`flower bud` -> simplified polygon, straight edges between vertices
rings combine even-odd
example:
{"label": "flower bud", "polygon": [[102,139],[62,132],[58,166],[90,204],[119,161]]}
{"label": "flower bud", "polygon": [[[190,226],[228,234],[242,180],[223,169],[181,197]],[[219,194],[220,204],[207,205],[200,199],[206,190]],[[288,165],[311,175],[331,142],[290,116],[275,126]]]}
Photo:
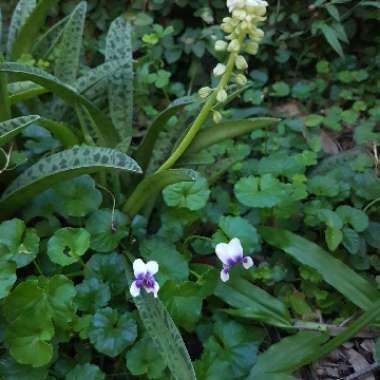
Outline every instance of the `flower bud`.
{"label": "flower bud", "polygon": [[226,41],[221,40],[217,40],[215,43],[215,50],[218,51],[224,51],[226,50],[228,45]]}
{"label": "flower bud", "polygon": [[236,75],[235,80],[235,81],[238,85],[243,86],[247,84],[247,80],[246,76],[240,73],[241,74]]}
{"label": "flower bud", "polygon": [[225,73],[226,69],[226,66],[224,64],[218,63],[215,68],[214,67],[213,73],[216,77],[221,76]]}
{"label": "flower bud", "polygon": [[247,62],[243,56],[239,55],[236,57],[235,64],[236,68],[239,70],[245,70],[249,67],[248,66]]}
{"label": "flower bud", "polygon": [[206,98],[211,94],[212,90],[210,87],[201,87],[203,88],[199,89],[198,93],[201,98]]}
{"label": "flower bud", "polygon": [[221,122],[223,117],[222,118],[222,114],[221,113],[217,111],[213,111],[213,121],[217,124]]}
{"label": "flower bud", "polygon": [[217,94],[217,98],[216,98],[218,102],[222,103],[226,101],[228,96],[226,91],[223,88],[221,91],[220,89],[218,93]]}
{"label": "flower bud", "polygon": [[233,39],[229,44],[228,47],[228,51],[231,52],[238,52],[240,49],[240,44],[238,40],[237,39]]}
{"label": "flower bud", "polygon": [[249,54],[253,55],[257,54],[259,46],[256,42],[250,41],[252,42],[247,43],[247,45],[245,47],[245,51]]}
{"label": "flower bud", "polygon": [[232,33],[234,29],[234,27],[229,23],[223,23],[221,26],[222,30],[226,33]]}

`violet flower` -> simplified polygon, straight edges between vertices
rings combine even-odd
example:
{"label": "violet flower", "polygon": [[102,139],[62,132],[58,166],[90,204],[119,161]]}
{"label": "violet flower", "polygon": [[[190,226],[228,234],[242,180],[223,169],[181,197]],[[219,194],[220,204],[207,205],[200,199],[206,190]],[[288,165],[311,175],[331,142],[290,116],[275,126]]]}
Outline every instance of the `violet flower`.
{"label": "violet flower", "polygon": [[216,245],[216,254],[223,264],[223,268],[220,274],[220,277],[223,282],[227,282],[229,279],[229,272],[234,264],[241,263],[245,269],[248,269],[254,265],[251,257],[247,256],[243,257],[243,249],[240,241],[238,238],[234,238],[228,243],[220,243]]}
{"label": "violet flower", "polygon": [[133,267],[135,279],[132,284],[130,288],[130,292],[132,297],[136,297],[140,295],[141,288],[144,288],[147,293],[152,293],[156,299],[159,289],[159,284],[155,281],[154,275],[158,272],[159,268],[158,263],[154,261],[150,261],[145,264],[142,259],[136,259],[133,264]]}

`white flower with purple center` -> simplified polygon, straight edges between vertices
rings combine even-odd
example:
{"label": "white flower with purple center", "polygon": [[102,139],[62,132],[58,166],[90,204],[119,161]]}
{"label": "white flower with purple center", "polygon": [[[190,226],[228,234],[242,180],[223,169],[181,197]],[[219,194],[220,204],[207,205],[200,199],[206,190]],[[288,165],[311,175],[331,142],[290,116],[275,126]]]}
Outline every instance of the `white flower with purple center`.
{"label": "white flower with purple center", "polygon": [[243,249],[240,241],[238,238],[234,238],[228,243],[220,243],[216,245],[216,254],[223,264],[223,268],[220,274],[220,277],[223,282],[229,281],[229,274],[232,267],[237,263],[241,263],[245,269],[248,269],[254,265],[251,257],[243,255]]}
{"label": "white flower with purple center", "polygon": [[158,272],[159,268],[158,263],[154,261],[150,261],[145,264],[142,259],[136,259],[133,264],[133,267],[135,279],[132,284],[130,288],[130,292],[132,297],[136,297],[140,295],[141,289],[144,288],[147,293],[152,293],[156,299],[159,289],[159,285],[153,276]]}

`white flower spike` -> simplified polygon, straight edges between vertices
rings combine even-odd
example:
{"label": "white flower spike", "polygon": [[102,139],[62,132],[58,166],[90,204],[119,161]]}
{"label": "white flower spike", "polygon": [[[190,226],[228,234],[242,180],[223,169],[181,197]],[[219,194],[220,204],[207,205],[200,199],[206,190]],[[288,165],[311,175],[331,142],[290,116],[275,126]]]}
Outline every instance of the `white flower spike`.
{"label": "white flower spike", "polygon": [[147,293],[153,293],[154,297],[157,298],[159,286],[154,277],[154,275],[158,272],[159,268],[158,263],[154,261],[150,261],[145,264],[142,259],[136,259],[133,264],[133,267],[135,279],[132,284],[130,288],[130,292],[132,297],[136,297],[140,295],[141,288],[144,288]]}
{"label": "white flower spike", "polygon": [[223,282],[227,282],[229,279],[229,274],[232,267],[237,263],[241,263],[245,269],[248,269],[254,265],[251,257],[243,255],[243,249],[240,241],[238,238],[234,238],[228,243],[220,243],[216,245],[216,254],[220,260],[223,264],[223,268],[220,274],[220,277]]}

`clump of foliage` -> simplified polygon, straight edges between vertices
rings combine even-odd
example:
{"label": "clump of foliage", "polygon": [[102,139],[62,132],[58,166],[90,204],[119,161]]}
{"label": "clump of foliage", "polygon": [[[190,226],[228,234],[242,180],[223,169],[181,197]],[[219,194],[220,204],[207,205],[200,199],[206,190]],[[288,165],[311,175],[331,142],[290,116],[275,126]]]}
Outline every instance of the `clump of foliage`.
{"label": "clump of foliage", "polygon": [[[227,14],[225,1],[213,0],[205,7],[203,1],[134,1],[127,11],[109,2],[58,2],[54,0],[19,0],[6,29],[0,66],[0,302],[1,340],[0,375],[7,379],[103,379],[107,378],[292,380],[294,372],[336,348],[369,324],[379,323],[380,268],[380,186],[378,157],[380,104],[376,97],[380,84],[379,38],[373,39],[369,32],[380,10],[376,1],[317,1],[308,8],[298,2],[270,8],[265,20],[266,1],[228,0],[230,17],[217,24]],[[338,336],[332,337],[328,325],[338,324],[360,310],[363,314]],[[194,14],[190,25],[184,24],[181,12]],[[53,9],[61,9],[64,17],[59,19]],[[319,323],[321,313],[330,324]],[[359,28],[364,19],[369,28]]]}

